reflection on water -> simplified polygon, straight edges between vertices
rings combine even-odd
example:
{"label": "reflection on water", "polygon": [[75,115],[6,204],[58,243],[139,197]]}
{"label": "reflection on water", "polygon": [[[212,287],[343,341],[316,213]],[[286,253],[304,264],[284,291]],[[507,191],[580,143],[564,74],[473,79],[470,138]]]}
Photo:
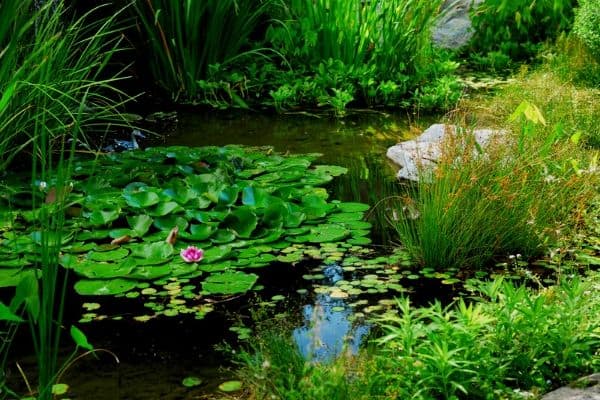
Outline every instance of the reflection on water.
{"label": "reflection on water", "polygon": [[[398,184],[394,176],[394,171],[387,161],[385,153],[388,147],[411,136],[409,119],[402,115],[376,114],[362,114],[350,116],[342,120],[301,116],[271,116],[251,114],[191,114],[180,114],[180,122],[176,134],[167,139],[166,145],[199,146],[237,144],[253,146],[273,146],[276,151],[284,153],[323,153],[317,163],[331,163],[348,168],[348,173],[336,178],[329,186],[332,198],[348,201],[359,201],[378,206],[369,213],[369,221],[373,223],[373,238],[375,244],[389,244],[391,239],[387,230],[388,208],[398,195]],[[293,336],[303,356],[314,361],[329,361],[344,352],[356,353],[361,342],[369,332],[370,326],[353,318],[353,311],[345,299],[333,298],[327,293],[316,294],[313,304],[304,305],[302,311],[304,323],[293,331]],[[337,265],[324,266],[325,284],[333,285],[342,278],[343,270]]]}
{"label": "reflection on water", "polygon": [[330,361],[344,352],[356,354],[363,339],[369,333],[370,327],[367,323],[358,323],[352,318],[353,312],[343,299],[332,299],[328,294],[318,294],[313,304],[303,306],[304,325],[293,330],[293,338],[305,358],[316,362],[325,362]]}
{"label": "reflection on water", "polygon": [[[353,312],[344,299],[332,298],[330,294],[317,294],[314,304],[304,305],[303,310],[304,325],[293,330],[293,338],[305,358],[316,362],[325,362],[330,361],[344,352],[356,354],[363,339],[369,333],[370,327],[367,323],[357,323],[356,319],[352,318]],[[343,279],[343,270],[338,264],[332,264],[324,267],[323,272],[325,279],[324,284],[334,285],[338,281]]]}

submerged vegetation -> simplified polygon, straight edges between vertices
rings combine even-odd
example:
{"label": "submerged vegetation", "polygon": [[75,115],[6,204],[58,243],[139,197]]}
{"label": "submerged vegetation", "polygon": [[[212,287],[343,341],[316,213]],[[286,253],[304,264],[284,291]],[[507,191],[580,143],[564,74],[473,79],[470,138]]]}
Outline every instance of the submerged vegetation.
{"label": "submerged vegetation", "polygon": [[[437,49],[430,33],[448,2],[419,0],[353,1],[298,0],[138,1],[118,11],[112,3],[90,9],[68,1],[3,0],[0,4],[0,251],[1,320],[0,393],[3,397],[49,399],[64,395],[64,372],[83,356],[98,353],[73,321],[95,330],[102,319],[115,324],[175,320],[183,324],[212,316],[223,302],[247,309],[251,293],[258,299],[254,319],[240,313],[229,331],[248,345],[232,353],[241,380],[222,383],[215,390],[251,398],[312,399],[484,399],[533,397],[600,369],[599,221],[600,76],[598,8],[594,0],[513,1],[483,0],[471,13],[475,34],[462,50]],[[311,113],[321,107],[341,118],[352,107],[453,110],[443,118],[459,127],[442,145],[434,170],[421,169],[419,182],[394,186],[384,179],[380,164],[369,169],[364,153],[356,160],[366,181],[387,186],[380,193],[351,184],[337,188],[353,200],[330,199],[330,182],[348,169],[333,165],[312,165],[319,155],[278,153],[272,148],[157,146],[118,153],[103,145],[116,134],[143,135],[130,124],[144,118],[123,112],[143,89],[168,99],[165,103]],[[466,91],[459,76],[474,70],[509,72],[525,61],[536,61],[488,91]],[[15,364],[25,388],[14,382],[12,345],[23,337],[31,342],[36,361],[33,385],[19,364]],[[304,312],[305,326],[290,333],[294,291],[312,304]],[[386,217],[391,229],[381,234],[383,251],[372,250],[370,214],[380,225]],[[475,142],[469,132],[475,127],[490,127],[499,133],[485,147]],[[266,278],[269,269],[285,270],[294,288]],[[66,329],[76,347],[69,356],[59,357]],[[189,376],[181,384],[190,390],[203,384],[200,378]],[[326,337],[336,337],[330,353],[321,350]],[[328,331],[327,321],[344,320],[335,333]],[[125,50],[127,41],[137,52]]]}

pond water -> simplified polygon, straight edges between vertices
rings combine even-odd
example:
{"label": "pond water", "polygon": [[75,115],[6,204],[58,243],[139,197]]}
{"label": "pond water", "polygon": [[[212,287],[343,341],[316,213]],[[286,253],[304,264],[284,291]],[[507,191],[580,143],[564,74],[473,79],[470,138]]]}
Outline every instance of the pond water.
{"label": "pond water", "polygon": [[[132,321],[96,321],[82,327],[96,347],[109,349],[117,354],[121,361],[118,366],[105,354],[98,361],[92,357],[81,361],[64,376],[72,388],[68,396],[73,399],[165,399],[210,398],[217,385],[229,377],[231,373],[218,368],[223,366],[223,355],[214,351],[214,346],[224,341],[235,342],[246,326],[251,326],[250,309],[267,309],[270,315],[283,315],[291,326],[293,337],[303,354],[317,360],[328,360],[343,351],[355,351],[370,329],[357,309],[382,307],[390,296],[383,295],[389,288],[381,288],[382,282],[403,290],[397,282],[401,279],[415,279],[406,268],[407,260],[396,257],[397,264],[406,266],[384,271],[382,257],[373,260],[377,254],[370,254],[371,260],[362,272],[352,272],[363,267],[360,259],[331,262],[314,260],[295,266],[277,263],[262,269],[260,283],[266,288],[261,292],[227,299],[218,312],[209,313],[202,321],[189,318],[159,318],[143,323]],[[366,215],[373,224],[371,247],[382,253],[393,248],[393,238],[385,224],[390,214],[389,203],[381,200],[398,194],[398,183],[394,177],[395,168],[386,160],[385,153],[389,146],[409,138],[423,126],[416,127],[406,116],[380,113],[357,113],[342,120],[306,115],[271,116],[233,113],[182,113],[176,131],[165,137],[161,145],[198,146],[237,144],[251,146],[272,146],[275,152],[293,154],[318,152],[323,154],[314,164],[333,164],[348,168],[348,173],[335,178],[327,187],[332,199],[378,205]],[[362,299],[357,301],[330,289],[334,286],[369,294],[375,299],[375,306]],[[183,387],[181,380],[189,375],[202,378],[204,384],[198,388],[190,389]],[[117,298],[103,305],[103,309],[117,308],[122,315],[127,313]],[[76,320],[82,309],[76,308],[67,317]],[[306,291],[312,284],[322,290]],[[419,282],[415,281],[412,289],[418,291]],[[385,273],[385,279],[378,276]]]}

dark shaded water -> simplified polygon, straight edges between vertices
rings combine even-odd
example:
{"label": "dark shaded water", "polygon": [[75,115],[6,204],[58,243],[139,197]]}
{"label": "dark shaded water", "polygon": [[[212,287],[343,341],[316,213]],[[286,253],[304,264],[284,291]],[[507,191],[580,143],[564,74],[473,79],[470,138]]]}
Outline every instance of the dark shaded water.
{"label": "dark shaded water", "polygon": [[[99,321],[82,327],[96,346],[109,349],[119,355],[121,363],[117,366],[111,358],[103,354],[99,360],[89,357],[79,362],[62,379],[72,387],[69,399],[185,399],[212,398],[210,394],[220,382],[227,380],[231,373],[220,369],[225,357],[212,349],[224,340],[235,341],[235,334],[228,330],[232,320],[251,325],[249,314],[250,303],[260,303],[257,294],[230,301],[224,308],[228,313],[210,312],[204,320],[164,318],[144,323],[128,321]],[[317,163],[341,165],[348,168],[347,174],[333,180],[329,188],[332,198],[348,201],[358,201],[372,204],[381,203],[370,216],[374,226],[374,246],[389,245],[393,238],[384,227],[387,210],[384,198],[396,194],[398,185],[394,177],[394,168],[384,156],[388,147],[412,136],[407,116],[374,113],[350,115],[344,121],[303,115],[269,116],[232,113],[218,114],[180,113],[177,131],[165,138],[164,145],[195,146],[237,144],[256,146],[273,146],[275,151],[283,153],[323,153]],[[272,313],[286,312],[295,329],[293,335],[303,353],[326,359],[346,348],[356,348],[369,329],[367,325],[357,323],[350,319],[352,312],[343,299],[332,299],[326,294],[297,296],[295,289],[309,285],[301,278],[307,267],[277,265],[262,272],[261,282],[265,287],[262,296],[284,295],[287,301],[272,308]],[[187,376],[199,376],[206,383],[197,389],[186,389],[180,381]],[[14,369],[11,381],[19,380]],[[78,307],[70,317],[77,319]],[[119,307],[119,299],[115,299],[114,307]],[[315,347],[316,342],[322,343],[324,347]],[[345,342],[349,335],[354,341]],[[33,369],[32,364],[23,366]]]}

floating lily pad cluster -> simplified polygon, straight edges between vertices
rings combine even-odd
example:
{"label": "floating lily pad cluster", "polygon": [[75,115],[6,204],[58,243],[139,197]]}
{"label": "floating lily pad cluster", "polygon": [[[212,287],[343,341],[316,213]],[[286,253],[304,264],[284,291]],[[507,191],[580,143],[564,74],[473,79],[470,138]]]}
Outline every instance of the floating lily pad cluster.
{"label": "floating lily pad cluster", "polygon": [[[45,188],[67,196],[69,218],[61,236],[61,265],[74,271],[80,278],[75,284],[75,290],[82,295],[123,295],[129,297],[145,296],[151,301],[161,296],[175,302],[174,307],[166,307],[164,299],[155,303],[154,311],[168,315],[176,314],[173,310],[193,312],[200,317],[211,309],[206,302],[190,306],[177,303],[214,296],[225,296],[244,293],[253,288],[258,280],[256,269],[277,261],[293,263],[311,255],[317,246],[343,242],[349,246],[369,244],[370,224],[362,220],[368,205],[329,201],[327,191],[321,186],[347,171],[342,167],[323,165],[311,166],[317,154],[286,156],[275,154],[268,148],[252,149],[236,146],[196,148],[182,147],[151,148],[141,151],[113,154],[75,163],[72,187],[56,188],[54,182],[47,182]],[[7,215],[0,243],[0,286],[16,285],[20,271],[35,268],[41,234],[31,226],[36,226],[37,210],[15,209],[19,202],[16,196],[8,201],[12,206]],[[204,259],[195,263],[185,262],[178,254],[190,244],[204,250]],[[48,193],[42,193],[40,202],[44,208],[53,205]]]}

